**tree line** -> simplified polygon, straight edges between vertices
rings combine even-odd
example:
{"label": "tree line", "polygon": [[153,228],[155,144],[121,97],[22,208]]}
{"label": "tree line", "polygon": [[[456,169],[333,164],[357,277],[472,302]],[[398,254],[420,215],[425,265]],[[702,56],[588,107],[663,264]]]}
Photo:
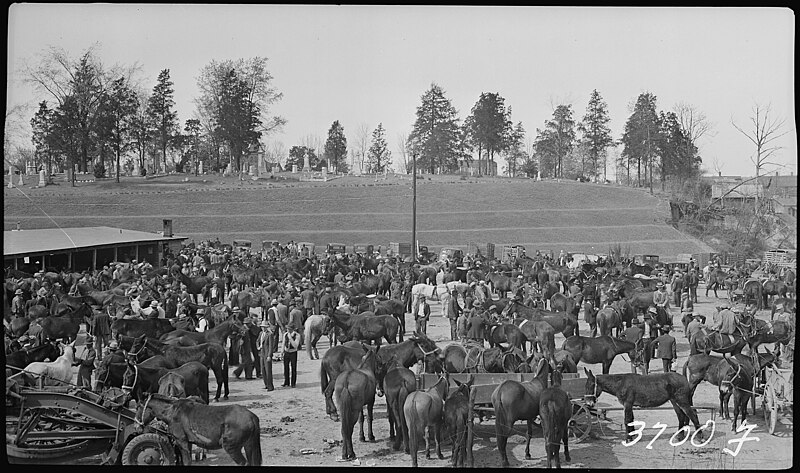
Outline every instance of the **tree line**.
{"label": "tree line", "polygon": [[[222,170],[230,161],[235,170],[241,169],[247,156],[255,149],[264,152],[270,161],[301,168],[307,158],[314,170],[326,167],[333,172],[349,172],[352,164],[369,173],[381,173],[391,168],[393,159],[382,122],[372,131],[363,126],[349,149],[343,125],[337,120],[330,125],[325,142],[312,136],[286,150],[279,142],[265,150],[260,141],[285,125],[286,119],[269,110],[283,95],[274,88],[265,57],[210,62],[199,71],[194,116],[180,125],[175,107],[174,88],[169,69],[161,70],[151,90],[132,80],[140,66],[105,67],[91,48],[74,61],[61,49],[51,48],[33,65],[23,71],[25,80],[50,98],[41,102],[31,120],[34,158],[52,172],[53,167],[119,175],[119,168],[135,161],[139,168],[156,173],[167,170],[169,156],[179,172],[197,172],[200,161],[207,170]],[[410,172],[412,158],[422,172],[496,175],[499,162],[503,162],[508,176],[605,180],[609,164],[623,169],[627,183],[652,186],[654,178],[663,182],[671,178],[686,179],[699,175],[701,161],[696,142],[709,127],[703,115],[689,106],[679,105],[672,111],[657,111],[656,96],[646,91],[637,97],[619,140],[611,136],[608,107],[598,90],[592,90],[583,117],[577,121],[571,104],[555,104],[552,115],[529,139],[521,121],[512,121],[512,108],[498,92],[482,92],[463,121],[442,87],[434,82],[421,97],[410,133],[400,136],[400,171]],[[609,162],[610,148],[622,147],[616,161]]]}

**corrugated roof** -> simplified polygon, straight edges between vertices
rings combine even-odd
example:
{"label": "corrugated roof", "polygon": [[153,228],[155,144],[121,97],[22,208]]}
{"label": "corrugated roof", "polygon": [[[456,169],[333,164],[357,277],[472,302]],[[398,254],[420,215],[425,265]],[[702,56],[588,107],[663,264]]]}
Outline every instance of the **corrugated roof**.
{"label": "corrugated roof", "polygon": [[12,231],[4,231],[4,256],[36,253],[92,247],[107,245],[130,244],[154,241],[177,240],[184,240],[189,237],[174,236],[165,238],[162,234],[107,227],[77,227],[75,228],[58,228]]}

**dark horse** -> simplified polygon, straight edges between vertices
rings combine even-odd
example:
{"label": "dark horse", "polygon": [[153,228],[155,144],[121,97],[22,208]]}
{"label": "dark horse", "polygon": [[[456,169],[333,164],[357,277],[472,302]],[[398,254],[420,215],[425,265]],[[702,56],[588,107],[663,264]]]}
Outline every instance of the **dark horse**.
{"label": "dark horse", "polygon": [[430,441],[433,436],[436,442],[436,451],[438,459],[444,459],[441,450],[441,434],[443,419],[444,402],[449,390],[448,378],[444,374],[435,384],[425,391],[415,391],[409,394],[403,406],[403,410],[409,433],[409,446],[413,467],[418,467],[417,453],[420,436],[424,436],[424,431],[427,426],[428,434],[425,438],[426,449],[425,458],[430,460]]}
{"label": "dark horse", "polygon": [[370,341],[374,341],[379,348],[382,340],[380,339],[385,338],[388,343],[397,343],[397,337],[399,329],[399,323],[395,317],[391,315],[375,315],[371,312],[367,312],[357,315],[349,315],[335,310],[331,315],[331,320],[335,326],[341,328],[344,332],[345,340]]}
{"label": "dark horse", "polygon": [[490,324],[485,332],[485,339],[491,347],[504,343],[522,350],[523,355],[527,356],[526,349],[526,343],[527,339],[520,329],[516,325],[505,323],[498,323],[496,324]]}
{"label": "dark horse", "polygon": [[519,364],[524,361],[523,357],[514,352],[513,347],[505,348],[499,345],[495,347],[486,349],[478,346],[463,346],[459,344],[449,344],[442,352],[441,358],[445,372],[451,373],[478,372],[495,373],[514,372]]}
{"label": "dark horse", "polygon": [[[692,405],[692,396],[688,380],[680,374],[673,372],[647,375],[631,374],[605,374],[595,376],[591,371],[584,368],[587,378],[585,389],[587,403],[592,407],[599,396],[604,392],[615,395],[624,408],[624,421],[626,428],[626,439],[629,443],[631,439],[634,406],[649,408],[661,406],[668,401],[672,403],[679,422],[679,433],[691,421],[696,429],[700,429],[699,421]],[[679,435],[679,440],[685,438],[688,434],[688,430]],[[702,432],[697,432],[698,437],[702,438]]]}
{"label": "dark horse", "polygon": [[769,296],[778,296],[782,298],[786,298],[788,287],[786,283],[782,281],[778,280],[768,280],[763,283],[763,292],[762,290],[763,304],[759,308],[765,307],[769,307]]}
{"label": "dark horse", "polygon": [[366,405],[367,412],[368,436],[369,442],[375,442],[372,426],[373,418],[373,409],[377,385],[378,385],[376,373],[378,365],[376,351],[369,348],[357,367],[343,371],[336,379],[334,393],[337,399],[341,412],[342,459],[347,460],[356,458],[353,447],[352,440],[353,430],[357,420],[360,426],[360,441],[366,441],[364,430],[364,414],[363,409]]}
{"label": "dark horse", "polygon": [[182,365],[178,368],[173,369],[163,368],[151,368],[136,364],[129,358],[127,362],[127,368],[123,376],[123,383],[122,390],[138,402],[144,401],[148,393],[158,393],[160,379],[169,372],[176,373],[184,378],[186,394],[199,396],[207,404],[209,399],[208,382],[208,370],[201,362],[192,361]]}
{"label": "dark horse", "polygon": [[84,303],[76,311],[72,311],[65,315],[61,316],[51,316],[45,317],[39,322],[42,328],[41,339],[67,339],[69,343],[75,341],[80,328],[80,323],[85,323],[89,325],[93,312],[92,307]]}
{"label": "dark horse", "polygon": [[452,438],[452,445],[451,466],[456,467],[463,468],[465,465],[467,442],[467,425],[469,421],[470,403],[470,394],[472,386],[474,383],[474,376],[472,374],[466,383],[462,383],[454,379],[457,386],[456,390],[450,393],[444,404],[444,411],[443,415],[445,428],[447,433],[446,436]]}
{"label": "dark horse", "polygon": [[693,397],[698,385],[704,380],[719,387],[720,413],[724,419],[730,419],[729,410],[729,401],[732,393],[734,397],[734,425],[740,411],[742,411],[743,421],[746,414],[746,403],[750,396],[749,392],[752,388],[752,378],[755,373],[748,359],[744,364],[737,359],[724,358],[703,354],[696,354],[689,357],[683,368],[682,374],[688,379]]}
{"label": "dark horse", "polygon": [[375,315],[392,315],[399,321],[399,330],[398,334],[400,343],[401,341],[402,343],[406,329],[405,316],[405,307],[401,301],[393,300],[388,300],[384,301],[376,301],[374,305],[375,309],[374,311]]}
{"label": "dark horse", "polygon": [[403,412],[403,406],[408,395],[416,390],[416,378],[414,372],[407,368],[400,366],[395,366],[388,368],[384,377],[382,387],[386,397],[387,407],[387,411],[389,420],[390,440],[394,440],[392,446],[394,450],[400,450],[402,447],[407,454],[409,450],[408,430]]}
{"label": "dark horse", "polygon": [[578,325],[577,314],[563,313],[559,313],[525,306],[518,301],[511,300],[501,315],[506,318],[515,313],[517,317],[527,318],[532,321],[544,321],[551,325],[556,332],[561,332],[565,338],[575,334]]}
{"label": "dark horse", "polygon": [[143,334],[151,338],[158,338],[167,333],[175,330],[169,319],[148,319],[144,320],[126,319],[116,319],[111,325],[113,338],[117,338],[117,334],[133,337],[137,337]]}
{"label": "dark horse", "polygon": [[183,465],[190,466],[192,461],[190,444],[195,444],[205,449],[212,450],[224,449],[239,466],[261,466],[262,456],[260,441],[260,426],[258,417],[247,409],[239,405],[209,406],[190,399],[174,399],[158,394],[151,394],[137,409],[136,418],[146,425],[155,417],[166,423],[170,434],[180,448]]}
{"label": "dark horse", "polygon": [[629,354],[630,357],[634,357],[636,353],[636,347],[635,343],[606,336],[594,337],[573,336],[566,339],[562,346],[562,350],[568,351],[572,356],[576,364],[582,361],[587,364],[602,363],[602,368],[603,374],[608,374],[611,364],[616,356],[625,353]]}
{"label": "dark horse", "polygon": [[569,395],[561,389],[561,374],[558,370],[552,373],[552,386],[542,391],[540,397],[539,412],[545,445],[548,468],[552,468],[553,460],[557,468],[561,469],[559,449],[563,440],[566,461],[571,462],[568,444],[569,437],[568,425],[573,412],[573,408]]}
{"label": "dark horse", "polygon": [[496,417],[495,425],[497,445],[501,458],[501,467],[508,468],[509,464],[506,449],[507,441],[513,432],[513,426],[516,421],[523,419],[527,421],[525,458],[530,460],[530,441],[534,419],[539,415],[540,397],[543,390],[547,388],[547,377],[552,370],[549,364],[545,359],[540,359],[534,379],[523,383],[512,380],[505,380],[494,390],[491,396],[492,403]]}
{"label": "dark horse", "polygon": [[[224,386],[224,394],[223,398],[227,400],[229,395],[228,382],[228,356],[223,346],[217,343],[205,343],[189,347],[173,346],[148,338],[143,335],[132,341],[130,350],[131,354],[140,354],[139,361],[155,355],[162,355],[171,363],[170,368],[176,368],[191,361],[197,361],[213,372],[217,383],[217,390],[214,400],[218,402]],[[145,357],[140,356],[146,353]]]}
{"label": "dark horse", "polygon": [[234,334],[244,333],[246,329],[241,321],[235,315],[231,315],[226,320],[215,327],[204,332],[194,332],[182,330],[175,330],[167,333],[159,337],[154,337],[167,344],[186,346],[191,346],[206,343],[216,343],[225,346],[228,337]]}

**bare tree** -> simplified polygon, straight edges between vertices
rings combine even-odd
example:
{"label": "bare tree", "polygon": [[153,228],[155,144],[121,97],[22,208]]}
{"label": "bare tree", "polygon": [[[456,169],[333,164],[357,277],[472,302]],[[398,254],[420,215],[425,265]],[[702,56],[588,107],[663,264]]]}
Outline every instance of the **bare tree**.
{"label": "bare tree", "polygon": [[706,134],[713,138],[716,134],[714,131],[714,124],[709,122],[705,114],[689,104],[679,102],[673,107],[673,111],[677,116],[680,127],[689,139],[691,143],[698,147],[697,142]]}
{"label": "bare tree", "polygon": [[401,158],[398,164],[400,167],[399,172],[402,174],[406,174],[408,167],[408,161],[407,138],[407,134],[403,133],[399,133],[397,136],[398,146],[397,150],[398,154]]}
{"label": "bare tree", "polygon": [[371,129],[367,124],[361,123],[356,131],[356,137],[354,141],[355,157],[358,161],[360,168],[363,173],[367,153],[369,149],[371,136]]}
{"label": "bare tree", "polygon": [[[746,131],[739,126],[731,119],[731,124],[750,141],[756,146],[756,155],[749,158],[755,167],[755,173],[756,181],[765,166],[781,166],[780,164],[769,160],[774,154],[783,147],[775,145],[775,141],[789,132],[783,130],[785,119],[771,116],[771,104],[765,106],[757,103],[752,107],[752,114],[750,120],[752,128]],[[758,208],[758,184],[756,187],[756,208]]]}
{"label": "bare tree", "polygon": [[273,141],[265,149],[266,156],[268,161],[278,163],[282,168],[285,164],[288,155],[285,144],[281,141]]}

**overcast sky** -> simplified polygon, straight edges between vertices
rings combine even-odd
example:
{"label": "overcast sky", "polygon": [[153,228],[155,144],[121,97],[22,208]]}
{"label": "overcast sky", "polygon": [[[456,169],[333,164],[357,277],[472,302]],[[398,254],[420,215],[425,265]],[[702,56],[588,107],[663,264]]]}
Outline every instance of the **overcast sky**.
{"label": "overcast sky", "polygon": [[794,13],[786,8],[641,8],[456,7],[212,5],[46,5],[16,4],[9,9],[8,76],[8,106],[29,102],[32,116],[37,101],[45,99],[19,80],[18,68],[51,46],[62,47],[75,58],[97,42],[97,54],[105,65],[141,63],[143,83],[151,90],[161,69],[168,68],[174,83],[176,106],[181,124],[193,116],[197,74],[209,61],[266,56],[275,87],[285,95],[272,111],[289,120],[282,132],[263,138],[262,142],[282,141],[287,149],[311,134],[325,140],[332,121],[340,120],[351,148],[363,124],[371,130],[383,122],[395,164],[398,160],[397,135],[411,131],[421,96],[435,82],[443,88],[464,121],[481,92],[498,92],[512,109],[512,121],[522,121],[530,140],[559,103],[571,104],[577,120],[583,117],[591,90],[597,89],[608,104],[614,138],[618,140],[638,94],[648,91],[657,96],[657,109],[668,111],[681,101],[705,113],[714,131],[698,143],[706,169],[713,172],[715,159],[725,174],[753,174],[754,146],[731,125],[732,120],[749,132],[753,105],[771,105],[774,117],[786,119],[775,160],[788,166],[782,172],[796,171],[797,152],[794,116]]}

